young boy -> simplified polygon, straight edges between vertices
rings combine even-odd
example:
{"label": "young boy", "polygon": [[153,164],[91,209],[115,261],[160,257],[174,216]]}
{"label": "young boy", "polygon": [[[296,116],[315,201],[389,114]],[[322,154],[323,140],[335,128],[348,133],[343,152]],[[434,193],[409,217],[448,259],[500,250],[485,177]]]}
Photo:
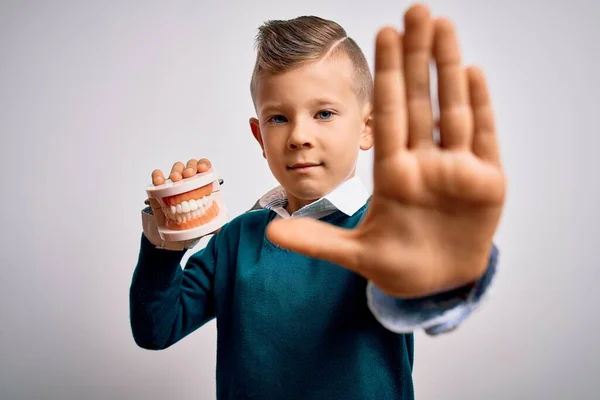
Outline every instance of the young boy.
{"label": "young boy", "polygon": [[[414,6],[405,15],[405,33],[386,27],[377,36],[374,90],[366,60],[356,44],[337,23],[310,16],[268,23],[260,28],[257,60],[250,88],[258,117],[250,119],[251,130],[280,186],[265,195],[253,210],[232,220],[211,238],[205,248],[192,255],[183,270],[179,266],[186,249],[195,243],[163,243],[145,221],[139,258],[133,277],[130,296],[131,325],[136,344],[147,349],[166,349],[215,317],[218,331],[217,395],[218,399],[412,399],[413,330],[421,328],[434,335],[455,328],[476,306],[494,274],[497,252],[491,240],[501,214],[505,189],[485,83],[479,71],[461,67],[454,30],[446,20],[432,20],[426,7]],[[375,142],[373,195],[364,192],[354,174],[359,149],[368,150]],[[432,54],[437,64],[440,92],[440,142],[434,141],[428,70]],[[174,165],[170,179],[181,179],[183,164]],[[208,169],[211,163],[204,159],[197,171]],[[146,222],[152,217],[148,209],[142,214]],[[155,170],[153,178],[163,175]]]}

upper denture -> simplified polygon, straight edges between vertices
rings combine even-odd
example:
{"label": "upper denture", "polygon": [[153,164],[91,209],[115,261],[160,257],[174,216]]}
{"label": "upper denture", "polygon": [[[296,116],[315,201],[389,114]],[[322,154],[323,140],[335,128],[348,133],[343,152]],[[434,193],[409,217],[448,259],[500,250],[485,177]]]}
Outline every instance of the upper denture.
{"label": "upper denture", "polygon": [[188,201],[192,199],[199,199],[206,196],[210,195],[213,190],[213,183],[184,193],[163,198],[163,201],[168,205],[177,205],[185,201]]}

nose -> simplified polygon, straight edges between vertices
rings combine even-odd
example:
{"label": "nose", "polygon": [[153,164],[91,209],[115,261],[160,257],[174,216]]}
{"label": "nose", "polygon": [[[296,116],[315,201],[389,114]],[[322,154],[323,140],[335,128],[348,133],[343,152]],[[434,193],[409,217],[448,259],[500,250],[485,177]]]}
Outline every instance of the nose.
{"label": "nose", "polygon": [[303,148],[312,148],[314,145],[313,138],[308,132],[310,131],[305,127],[303,127],[301,123],[296,123],[292,125],[291,131],[289,135],[288,142],[288,148],[291,150],[295,150]]}

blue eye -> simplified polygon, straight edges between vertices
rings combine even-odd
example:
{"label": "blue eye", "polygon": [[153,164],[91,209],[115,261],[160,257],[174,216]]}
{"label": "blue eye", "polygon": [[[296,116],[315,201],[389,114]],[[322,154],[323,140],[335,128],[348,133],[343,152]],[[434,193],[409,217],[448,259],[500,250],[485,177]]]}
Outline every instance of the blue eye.
{"label": "blue eye", "polygon": [[321,111],[316,115],[323,117],[319,119],[326,119],[324,120],[330,119],[333,115],[334,114],[330,111],[329,111],[323,110],[325,111]]}
{"label": "blue eye", "polygon": [[275,115],[269,119],[269,122],[278,123],[283,123],[287,121],[287,120],[284,116],[280,115]]}

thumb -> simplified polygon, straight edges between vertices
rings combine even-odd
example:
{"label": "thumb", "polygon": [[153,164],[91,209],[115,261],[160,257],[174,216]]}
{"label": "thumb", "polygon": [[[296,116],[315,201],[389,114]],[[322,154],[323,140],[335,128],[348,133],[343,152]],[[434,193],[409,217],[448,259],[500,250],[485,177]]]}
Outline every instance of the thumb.
{"label": "thumb", "polygon": [[164,212],[163,214],[162,208],[158,200],[154,198],[148,198],[150,205],[152,209],[152,212],[159,226],[160,225],[164,225],[165,219]]}
{"label": "thumb", "polygon": [[159,203],[157,199],[149,197],[147,200],[151,207],[153,211],[155,211],[161,209],[160,203]]}
{"label": "thumb", "polygon": [[320,221],[308,218],[278,219],[271,222],[267,227],[266,234],[269,240],[278,246],[311,257],[325,260],[356,272],[360,267],[360,244],[354,231],[342,228]]}

